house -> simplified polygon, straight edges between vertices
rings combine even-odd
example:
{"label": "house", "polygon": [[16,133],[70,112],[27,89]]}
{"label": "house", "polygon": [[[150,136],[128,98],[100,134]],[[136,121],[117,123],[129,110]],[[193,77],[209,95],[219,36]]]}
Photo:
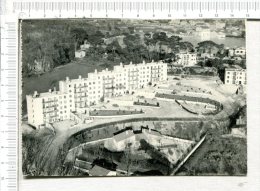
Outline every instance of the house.
{"label": "house", "polygon": [[88,77],[83,79],[80,75],[77,79],[70,79],[67,76],[65,80],[59,81],[59,91],[55,91],[49,90],[49,92],[41,93],[36,92],[32,95],[27,95],[26,98],[27,102],[28,120],[29,124],[37,128],[57,121],[70,119],[72,111],[73,112],[85,114],[89,111],[89,107],[98,103],[105,98],[120,96],[148,86],[150,83],[155,84],[160,83],[167,80],[167,64],[162,62],[152,62],[150,63],[131,64],[125,65],[122,64],[114,66],[113,70],[106,69],[99,72],[96,70],[92,73],[88,73]]}
{"label": "house", "polygon": [[86,52],[83,50],[78,50],[76,51],[75,52],[75,58],[82,58],[86,56]]}
{"label": "house", "polygon": [[235,51],[232,47],[231,49],[228,49],[228,55],[229,57],[233,57],[235,55]]}
{"label": "house", "polygon": [[245,47],[238,47],[240,48],[236,48],[234,51],[234,54],[237,56],[245,57],[246,55],[246,51]]}
{"label": "house", "polygon": [[133,146],[133,145],[136,141],[136,137],[131,128],[130,130],[126,130],[118,134],[114,135],[112,139],[105,142],[105,147],[110,150],[121,151],[125,150],[129,145]]}
{"label": "house", "polygon": [[176,54],[177,59],[176,62],[177,65],[188,66],[193,66],[197,64],[197,54],[195,53],[180,53]]}

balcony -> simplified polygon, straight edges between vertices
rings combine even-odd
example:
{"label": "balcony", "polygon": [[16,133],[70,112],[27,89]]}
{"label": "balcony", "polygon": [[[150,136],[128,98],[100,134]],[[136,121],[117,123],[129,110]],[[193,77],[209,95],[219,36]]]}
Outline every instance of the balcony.
{"label": "balcony", "polygon": [[58,102],[58,100],[56,99],[54,100],[43,100],[43,103],[47,103]]}

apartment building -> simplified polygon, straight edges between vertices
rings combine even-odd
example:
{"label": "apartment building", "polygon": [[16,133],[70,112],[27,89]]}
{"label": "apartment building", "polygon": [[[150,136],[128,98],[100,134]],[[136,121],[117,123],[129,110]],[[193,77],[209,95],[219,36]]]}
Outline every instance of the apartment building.
{"label": "apartment building", "polygon": [[39,94],[36,92],[32,95],[27,95],[26,97],[27,101],[28,123],[38,128],[47,124],[62,120],[70,119],[70,112],[87,113],[89,107],[98,103],[109,97],[120,96],[133,93],[137,89],[143,88],[150,84],[155,84],[167,80],[167,64],[161,62],[157,62],[134,64],[132,62],[128,65],[121,64],[114,67],[112,71],[106,69],[99,72],[96,70],[92,73],[88,73],[88,77],[83,79],[80,75],[77,79],[69,79],[67,76],[65,80],[59,81],[59,91],[53,90],[49,90],[49,92]]}
{"label": "apartment building", "polygon": [[246,85],[247,83],[246,70],[244,69],[228,68],[226,68],[225,71],[225,84],[227,84]]}
{"label": "apartment building", "polygon": [[175,56],[177,56],[177,60],[176,63],[177,65],[188,66],[195,66],[193,65],[197,64],[197,57],[196,53],[179,53]]}
{"label": "apartment building", "polygon": [[41,93],[39,95],[39,93],[35,91],[33,95],[27,95],[26,97],[27,103],[28,123],[31,125],[35,126],[36,128],[40,128],[43,124],[47,124],[62,120],[69,119],[70,119],[70,115],[71,107],[69,107],[73,105],[69,105],[69,101],[67,95],[55,90],[49,90],[49,92]]}

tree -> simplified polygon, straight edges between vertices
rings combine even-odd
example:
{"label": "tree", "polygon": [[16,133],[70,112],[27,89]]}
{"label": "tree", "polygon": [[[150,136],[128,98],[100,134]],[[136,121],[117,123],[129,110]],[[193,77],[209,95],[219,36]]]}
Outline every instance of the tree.
{"label": "tree", "polygon": [[88,39],[88,35],[86,31],[84,29],[80,28],[75,28],[70,31],[71,35],[75,42],[75,52],[76,50],[80,45],[81,44],[82,44],[85,39]]}
{"label": "tree", "polygon": [[105,36],[102,32],[98,30],[99,31],[97,31],[93,34],[89,35],[88,41],[95,46],[102,44],[104,41],[103,39]]}

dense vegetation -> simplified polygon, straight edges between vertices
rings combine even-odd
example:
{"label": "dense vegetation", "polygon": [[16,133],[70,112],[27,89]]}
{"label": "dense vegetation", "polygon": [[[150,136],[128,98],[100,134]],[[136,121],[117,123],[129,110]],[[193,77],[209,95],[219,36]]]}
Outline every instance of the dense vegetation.
{"label": "dense vegetation", "polygon": [[[100,20],[97,22],[94,20],[72,20],[68,21],[62,20],[28,20],[22,22],[22,49],[23,53],[22,60],[23,65],[22,70],[25,77],[36,74],[41,74],[45,72],[50,71],[54,68],[71,62],[75,56],[75,52],[85,40],[91,45],[86,55],[89,59],[99,62],[114,61],[128,63],[131,61],[138,63],[144,60],[150,61],[171,58],[174,56],[173,52],[177,52],[181,50],[189,50],[194,51],[193,45],[188,42],[182,42],[180,37],[176,36],[172,36],[168,37],[165,32],[145,33],[134,33],[133,28],[123,23],[116,20],[107,22],[106,20]],[[118,40],[120,36],[124,37],[122,41]],[[110,43],[104,41],[106,40]]]}
{"label": "dense vegetation", "polygon": [[226,138],[228,137],[222,137],[220,132],[211,130],[213,131],[209,132],[205,141],[203,144],[184,165],[179,171],[179,175],[246,175],[247,171],[247,148],[246,139],[232,137]]}

